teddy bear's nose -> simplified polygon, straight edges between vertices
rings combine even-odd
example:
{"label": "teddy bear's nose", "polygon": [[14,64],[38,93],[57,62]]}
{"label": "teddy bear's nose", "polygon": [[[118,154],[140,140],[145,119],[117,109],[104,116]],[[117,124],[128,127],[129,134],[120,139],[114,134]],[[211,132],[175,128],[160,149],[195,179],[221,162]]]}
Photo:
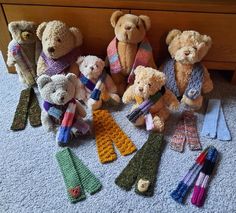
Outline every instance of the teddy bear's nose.
{"label": "teddy bear's nose", "polygon": [[91,65],[90,68],[93,72],[94,68],[93,65],[92,67]]}
{"label": "teddy bear's nose", "polygon": [[63,95],[60,99],[61,101],[65,101],[63,100],[65,99]]}
{"label": "teddy bear's nose", "polygon": [[190,53],[190,51],[185,51],[184,53],[187,57]]}
{"label": "teddy bear's nose", "polygon": [[139,90],[141,92],[143,92],[143,88],[140,87]]}
{"label": "teddy bear's nose", "polygon": [[52,53],[56,50],[52,47],[49,47],[48,50],[48,52]]}
{"label": "teddy bear's nose", "polygon": [[131,26],[125,26],[125,30],[131,30]]}

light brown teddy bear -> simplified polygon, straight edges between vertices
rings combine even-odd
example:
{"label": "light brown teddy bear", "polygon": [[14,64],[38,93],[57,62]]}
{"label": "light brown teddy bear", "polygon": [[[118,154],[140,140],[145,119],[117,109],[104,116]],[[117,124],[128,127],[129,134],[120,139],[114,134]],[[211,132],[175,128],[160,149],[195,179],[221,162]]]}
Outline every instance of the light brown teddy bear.
{"label": "light brown teddy bear", "polygon": [[175,110],[179,108],[179,103],[177,99],[173,93],[169,90],[165,89],[165,85],[166,79],[165,74],[155,69],[149,67],[139,66],[134,70],[135,78],[134,84],[129,87],[125,92],[122,98],[123,103],[128,103],[134,100],[136,102],[132,109],[132,113],[127,116],[129,120],[135,124],[136,126],[140,126],[146,124],[147,130],[152,130],[161,132],[164,130],[164,126],[165,122],[168,118],[170,113],[167,106],[171,109]]}
{"label": "light brown teddy bear", "polygon": [[206,35],[202,35],[198,32],[194,31],[185,31],[181,32],[180,30],[174,29],[167,35],[166,41],[171,58],[169,59],[162,65],[161,70],[166,74],[167,78],[166,87],[172,91],[178,98],[182,98],[181,102],[193,109],[197,110],[197,109],[201,108],[203,99],[201,93],[209,93],[213,88],[213,83],[211,79],[208,71],[204,65],[200,63],[200,62],[207,53],[213,43],[210,37]]}
{"label": "light brown teddy bear", "polygon": [[36,75],[36,66],[41,49],[41,45],[36,35],[36,30],[38,25],[35,23],[30,21],[26,21],[22,20],[23,21],[15,21],[9,23],[8,28],[12,36],[12,39],[8,46],[8,52],[7,65],[10,67],[15,66],[17,74],[18,72],[20,82],[28,86],[32,86],[36,83],[35,79]]}
{"label": "light brown teddy bear", "polygon": [[79,47],[82,43],[82,35],[79,29],[75,27],[69,27],[64,23],[60,21],[55,20],[48,22],[44,22],[40,24],[37,30],[37,34],[38,38],[42,41],[42,46],[43,50],[39,58],[37,68],[37,75],[47,74],[47,75],[51,76],[55,74],[58,74],[71,72],[78,75],[79,70],[76,61],[80,54],[80,49]]}
{"label": "light brown teddy bear", "polygon": [[107,49],[107,54],[111,73],[113,80],[117,86],[119,95],[122,96],[125,90],[128,83],[132,84],[134,80],[134,75],[133,70],[139,65],[147,66],[149,67],[156,68],[152,52],[152,48],[146,37],[147,32],[151,26],[151,22],[149,17],[144,15],[137,16],[132,14],[124,14],[120,11],[115,11],[110,18],[111,24],[114,29],[115,34],[115,38],[111,41]]}

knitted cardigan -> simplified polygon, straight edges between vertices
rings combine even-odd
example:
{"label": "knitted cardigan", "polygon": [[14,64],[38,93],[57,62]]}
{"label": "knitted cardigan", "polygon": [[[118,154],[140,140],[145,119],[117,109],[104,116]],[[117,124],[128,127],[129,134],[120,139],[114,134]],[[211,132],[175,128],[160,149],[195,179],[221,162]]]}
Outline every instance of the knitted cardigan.
{"label": "knitted cardigan", "polygon": [[[193,67],[192,73],[190,77],[188,85],[184,93],[184,95],[188,97],[189,99],[194,100],[200,96],[201,92],[202,85],[203,79],[203,73],[204,69],[201,63],[195,63]],[[169,59],[164,63],[163,70],[163,71],[167,77],[166,86],[168,89],[172,91],[175,95],[175,96],[180,97],[181,95],[177,86],[175,75],[175,69],[174,71],[175,65],[175,60],[173,59]]]}

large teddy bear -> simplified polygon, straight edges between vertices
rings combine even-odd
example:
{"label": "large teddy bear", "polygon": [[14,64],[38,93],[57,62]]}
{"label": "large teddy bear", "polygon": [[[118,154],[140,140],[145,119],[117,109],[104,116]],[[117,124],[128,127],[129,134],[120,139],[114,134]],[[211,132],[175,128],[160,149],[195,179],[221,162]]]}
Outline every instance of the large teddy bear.
{"label": "large teddy bear", "polygon": [[146,37],[147,32],[151,26],[151,22],[149,17],[144,15],[137,16],[132,14],[125,14],[121,11],[115,11],[110,18],[111,24],[114,29],[115,34],[115,38],[111,41],[107,49],[107,53],[110,70],[112,78],[116,85],[117,86],[119,95],[122,96],[128,84],[132,84],[134,80],[134,75],[133,70],[139,65],[147,66],[149,67],[156,68],[152,52],[152,48]]}
{"label": "large teddy bear", "polygon": [[181,98],[181,102],[191,108],[196,110],[201,108],[203,99],[202,94],[209,93],[213,88],[213,83],[211,79],[208,71],[201,61],[207,53],[213,43],[210,37],[206,35],[202,35],[198,32],[194,31],[185,31],[181,32],[180,30],[174,29],[167,35],[166,41],[171,58],[166,61],[162,66],[161,69],[167,76],[167,80],[166,87],[170,89],[178,98]]}
{"label": "large teddy bear", "polygon": [[41,116],[42,125],[47,131],[52,132],[56,132],[58,129],[57,137],[57,141],[59,144],[63,144],[67,143],[71,136],[77,136],[80,134],[86,134],[89,130],[89,126],[81,119],[86,116],[86,112],[80,103],[75,99],[77,84],[77,76],[72,73],[68,73],[66,76],[62,74],[55,75],[51,77],[45,74],[41,75],[37,80],[39,91],[41,96],[44,101],[43,106],[43,110]]}
{"label": "large teddy bear", "polygon": [[106,102],[112,99],[116,103],[120,103],[120,98],[117,94],[117,89],[114,83],[109,74],[106,73],[105,66],[105,62],[101,59],[96,56],[90,55],[86,56],[82,56],[78,58],[77,62],[80,71],[78,85],[78,96],[77,94],[78,99],[83,101],[90,109],[95,110],[102,106],[102,102]]}
{"label": "large teddy bear", "polygon": [[80,55],[80,47],[82,43],[82,35],[79,29],[75,27],[69,27],[64,23],[60,21],[55,20],[48,22],[44,22],[40,24],[37,30],[37,34],[38,38],[42,41],[42,46],[43,50],[38,60],[37,73],[38,77],[44,73],[51,76],[55,74],[67,73],[70,72],[78,75],[78,67],[75,62]]}
{"label": "large teddy bear", "polygon": [[23,21],[15,21],[9,23],[8,28],[12,36],[12,39],[8,46],[8,51],[7,66],[15,66],[17,72],[19,77],[20,82],[27,85],[27,86],[31,86],[35,84],[36,71],[36,67],[38,58],[41,51],[41,45],[36,35],[36,30],[38,25],[35,23],[30,21],[26,21],[22,20]]}
{"label": "large teddy bear", "polygon": [[152,130],[161,132],[164,130],[164,126],[165,122],[168,118],[170,113],[168,107],[174,110],[178,109],[179,103],[174,94],[169,90],[165,89],[165,85],[166,79],[165,74],[155,69],[149,67],[139,66],[134,70],[135,78],[134,84],[129,87],[125,92],[122,98],[122,100],[125,104],[135,100],[135,105],[133,106],[132,111],[127,117],[137,126],[143,126],[146,121],[146,126],[147,130]]}

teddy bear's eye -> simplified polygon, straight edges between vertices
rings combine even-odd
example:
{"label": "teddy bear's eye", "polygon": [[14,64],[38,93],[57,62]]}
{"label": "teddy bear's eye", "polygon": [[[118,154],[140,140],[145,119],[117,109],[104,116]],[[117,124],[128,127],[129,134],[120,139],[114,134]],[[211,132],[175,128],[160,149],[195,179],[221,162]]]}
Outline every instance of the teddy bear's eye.
{"label": "teddy bear's eye", "polygon": [[151,84],[149,82],[148,86],[151,87]]}
{"label": "teddy bear's eye", "polygon": [[119,28],[120,27],[123,25],[119,24]]}
{"label": "teddy bear's eye", "polygon": [[99,65],[95,64],[95,67],[98,68],[98,66]]}
{"label": "teddy bear's eye", "polygon": [[87,65],[84,66],[87,68]]}
{"label": "teddy bear's eye", "polygon": [[55,93],[56,91],[54,88],[52,92]]}
{"label": "teddy bear's eye", "polygon": [[56,40],[59,42],[61,42],[61,39],[59,38]]}
{"label": "teddy bear's eye", "polygon": [[47,39],[49,38],[45,38],[45,41],[49,40]]}
{"label": "teddy bear's eye", "polygon": [[139,84],[140,84],[140,81],[136,82]]}
{"label": "teddy bear's eye", "polygon": [[192,47],[194,48],[192,49],[197,50],[197,47],[195,46]]}

